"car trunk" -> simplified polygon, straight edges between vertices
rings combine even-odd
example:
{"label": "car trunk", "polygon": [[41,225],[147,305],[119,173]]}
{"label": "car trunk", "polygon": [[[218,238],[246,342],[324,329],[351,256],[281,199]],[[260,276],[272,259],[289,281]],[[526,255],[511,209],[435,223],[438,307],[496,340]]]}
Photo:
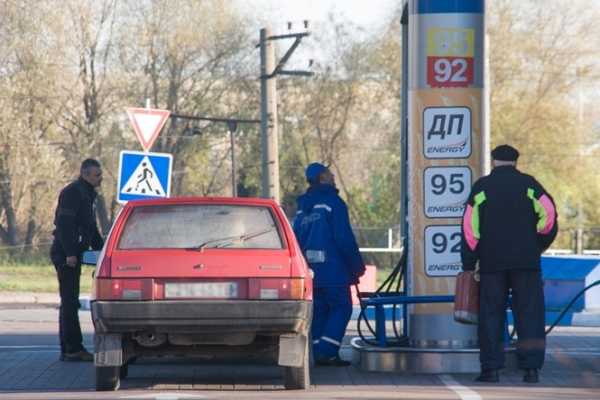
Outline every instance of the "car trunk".
{"label": "car trunk", "polygon": [[270,277],[291,277],[290,254],[287,249],[273,250],[249,249],[209,249],[201,250],[167,249],[153,250],[145,249],[143,250],[117,250],[113,252],[111,262],[111,276],[115,278],[143,278],[196,279],[207,279],[257,277],[263,278]]}
{"label": "car trunk", "polygon": [[280,222],[269,207],[216,204],[176,204],[156,206],[139,205],[129,214],[117,241],[105,262],[108,275],[99,276],[99,291],[104,298],[125,300],[188,299],[279,299],[304,298],[304,279],[293,276],[292,259]]}
{"label": "car trunk", "polygon": [[302,279],[292,277],[290,256],[287,249],[275,250],[223,249],[189,250],[180,249],[162,250],[146,250],[117,250],[112,253],[110,280],[98,280],[103,287],[104,297],[121,300],[166,300],[189,299],[255,299],[270,300],[304,298],[304,283]]}

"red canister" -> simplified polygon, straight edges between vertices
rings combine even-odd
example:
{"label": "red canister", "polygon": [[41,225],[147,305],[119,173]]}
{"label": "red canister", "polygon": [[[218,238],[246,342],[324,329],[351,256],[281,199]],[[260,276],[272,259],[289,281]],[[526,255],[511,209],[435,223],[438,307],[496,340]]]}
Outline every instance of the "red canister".
{"label": "red canister", "polygon": [[464,271],[459,273],[456,277],[455,299],[454,306],[454,319],[458,322],[468,324],[478,324],[479,304],[479,283],[475,278],[475,273],[472,271]]}

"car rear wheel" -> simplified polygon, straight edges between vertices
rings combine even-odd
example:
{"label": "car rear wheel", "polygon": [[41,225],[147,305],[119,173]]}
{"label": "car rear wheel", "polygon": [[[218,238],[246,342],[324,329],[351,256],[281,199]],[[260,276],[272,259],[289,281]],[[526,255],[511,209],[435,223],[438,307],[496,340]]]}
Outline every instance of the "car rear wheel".
{"label": "car rear wheel", "polygon": [[95,366],[96,384],[96,391],[113,391],[118,389],[120,384],[120,375],[122,367],[116,366]]}
{"label": "car rear wheel", "polygon": [[310,367],[309,348],[310,344],[308,339],[306,342],[304,352],[302,365],[299,367],[284,367],[284,385],[285,389],[289,390],[300,389],[308,389],[310,385]]}

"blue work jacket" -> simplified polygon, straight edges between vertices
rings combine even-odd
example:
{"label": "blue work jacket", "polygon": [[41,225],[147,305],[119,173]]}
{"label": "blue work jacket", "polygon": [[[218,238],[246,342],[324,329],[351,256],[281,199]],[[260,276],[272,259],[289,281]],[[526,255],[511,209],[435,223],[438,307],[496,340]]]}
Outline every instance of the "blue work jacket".
{"label": "blue work jacket", "polygon": [[338,195],[335,186],[324,184],[310,186],[306,193],[298,198],[298,210],[293,225],[293,229],[306,259],[314,273],[314,287],[347,286],[358,282],[358,278],[364,274],[365,267],[351,228],[347,207],[343,200]]}

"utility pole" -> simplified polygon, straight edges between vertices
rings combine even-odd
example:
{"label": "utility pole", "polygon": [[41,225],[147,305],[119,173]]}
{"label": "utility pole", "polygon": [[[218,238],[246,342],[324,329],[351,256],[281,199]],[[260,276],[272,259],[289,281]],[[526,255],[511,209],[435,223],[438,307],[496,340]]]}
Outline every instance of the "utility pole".
{"label": "utility pole", "polygon": [[270,34],[270,28],[264,28],[260,30],[260,75],[261,103],[260,117],[261,121],[261,147],[262,173],[261,177],[262,187],[261,197],[279,200],[279,168],[278,145],[277,103],[276,90],[276,80],[274,76],[270,77],[275,67],[275,53],[274,44],[269,40]]}
{"label": "utility pole", "polygon": [[[276,75],[312,76],[313,72],[293,70],[282,70],[284,66],[300,43],[303,37],[308,36],[308,32],[295,33],[272,36],[270,28],[262,28],[260,32],[260,41],[258,46],[260,50],[260,79],[261,101],[260,109],[261,127],[261,184],[262,188],[261,193],[262,198],[271,198],[279,203],[279,166],[278,143],[277,96],[276,89]],[[275,51],[273,41],[281,39],[296,39],[276,66]],[[304,29],[308,28],[308,21],[304,21]],[[288,29],[292,28],[292,24],[288,22]],[[311,59],[309,66],[313,63]]]}

